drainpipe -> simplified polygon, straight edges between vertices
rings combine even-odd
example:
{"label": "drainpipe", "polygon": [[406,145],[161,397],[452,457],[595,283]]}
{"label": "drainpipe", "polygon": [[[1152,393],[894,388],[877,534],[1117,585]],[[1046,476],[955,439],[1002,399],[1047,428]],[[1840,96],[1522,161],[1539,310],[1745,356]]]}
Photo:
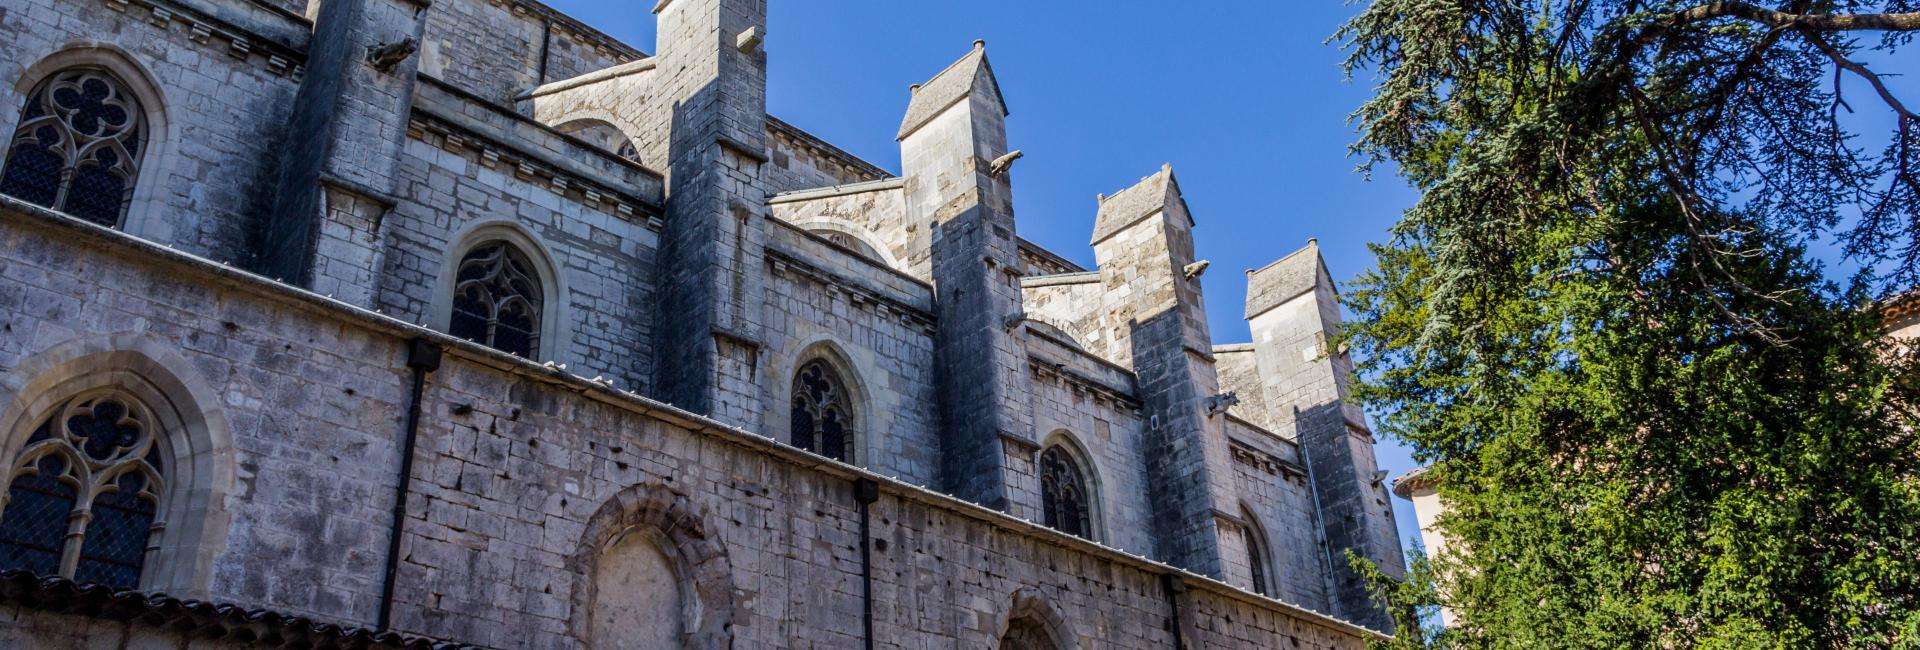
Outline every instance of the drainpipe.
{"label": "drainpipe", "polygon": [[864,647],[868,650],[875,649],[874,608],[872,585],[872,574],[870,505],[878,500],[879,490],[877,482],[870,478],[861,477],[854,480],[854,491],[859,521],[864,641]]}
{"label": "drainpipe", "polygon": [[390,631],[397,575],[400,562],[399,552],[403,534],[425,382],[427,375],[440,367],[442,353],[439,347],[424,337],[416,337],[409,342],[406,364],[411,371],[410,390],[399,461],[386,564],[383,579],[382,595],[379,606],[376,629],[382,631]]}

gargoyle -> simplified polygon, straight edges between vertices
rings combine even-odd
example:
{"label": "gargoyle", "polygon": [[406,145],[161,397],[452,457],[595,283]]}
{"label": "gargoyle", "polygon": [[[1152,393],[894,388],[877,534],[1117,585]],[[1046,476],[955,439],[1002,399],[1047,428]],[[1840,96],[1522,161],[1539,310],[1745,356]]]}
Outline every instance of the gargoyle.
{"label": "gargoyle", "polygon": [[989,163],[988,172],[989,176],[996,177],[1003,175],[1007,172],[1014,161],[1020,158],[1025,154],[1020,150],[1014,150],[995,159]]}
{"label": "gargoyle", "polygon": [[1206,412],[1209,417],[1225,412],[1230,407],[1240,403],[1236,392],[1229,391],[1208,397],[1205,401]]}
{"label": "gargoyle", "polygon": [[390,72],[394,67],[417,51],[418,47],[417,42],[412,38],[406,38],[399,41],[377,45],[368,46],[368,52],[367,59],[371,66],[382,72]]}
{"label": "gargoyle", "polygon": [[1210,265],[1210,261],[1206,260],[1201,260],[1188,264],[1183,269],[1184,277],[1190,280],[1195,279],[1202,275]]}

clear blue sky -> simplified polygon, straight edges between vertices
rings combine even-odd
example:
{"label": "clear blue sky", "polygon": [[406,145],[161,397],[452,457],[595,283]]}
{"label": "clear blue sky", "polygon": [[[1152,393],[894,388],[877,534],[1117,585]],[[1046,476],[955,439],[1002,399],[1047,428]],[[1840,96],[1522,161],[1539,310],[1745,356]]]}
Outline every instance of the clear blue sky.
{"label": "clear blue sky", "polygon": [[[974,39],[984,39],[1009,108],[1009,144],[1027,154],[1013,169],[1019,234],[1091,268],[1089,241],[1097,193],[1112,193],[1171,162],[1194,214],[1198,255],[1214,263],[1203,284],[1215,343],[1249,340],[1241,309],[1245,285],[1243,269],[1259,267],[1318,237],[1331,272],[1343,283],[1373,264],[1364,244],[1378,239],[1417,196],[1384,167],[1371,182],[1355,172],[1346,148],[1355,136],[1345,117],[1369,95],[1366,81],[1346,82],[1339,68],[1341,51],[1325,41],[1357,7],[1341,2],[1206,1],[1173,9],[1165,2],[1106,0],[1097,3],[984,0],[963,3],[887,0],[769,0],[769,111],[885,169],[900,170],[895,134],[912,83],[923,81],[966,52]],[[650,0],[547,0],[555,7],[646,51],[655,51]],[[1865,86],[1848,79],[1847,94],[1860,112],[1856,122],[1878,146],[1894,122]],[[1879,69],[1910,74],[1890,81],[1903,97],[1920,97],[1920,64],[1866,56]],[[1377,450],[1381,465],[1396,477],[1415,466],[1405,447],[1384,439]],[[1403,543],[1418,541],[1410,503],[1395,499]],[[1831,247],[1815,245],[1816,253],[1832,261]]]}

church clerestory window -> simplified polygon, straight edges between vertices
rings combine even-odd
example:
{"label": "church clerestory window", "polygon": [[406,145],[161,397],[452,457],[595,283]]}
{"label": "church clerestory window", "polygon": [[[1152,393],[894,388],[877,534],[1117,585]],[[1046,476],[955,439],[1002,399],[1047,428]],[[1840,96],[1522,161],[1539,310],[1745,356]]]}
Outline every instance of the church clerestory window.
{"label": "church clerestory window", "polygon": [[126,210],[139,172],[139,158],[146,144],[147,130],[142,106],[124,84],[106,71],[93,68],[76,68],[57,73],[32,89],[9,143],[4,163],[0,163],[0,193],[63,212],[108,227],[118,227]]}
{"label": "church clerestory window", "polygon": [[790,432],[790,444],[844,462],[850,462],[853,442],[853,413],[846,385],[826,360],[816,359],[803,365],[795,376],[792,389]]}
{"label": "church clerestory window", "polygon": [[164,524],[156,519],[167,470],[162,451],[163,438],[146,406],[129,396],[115,392],[99,392],[77,397],[58,408],[33,431],[19,456],[8,467],[10,479],[4,502],[0,502],[0,569],[26,569],[43,576],[64,576],[78,581],[132,589],[139,585],[142,570]]}
{"label": "church clerestory window", "polygon": [[1069,451],[1060,445],[1052,445],[1043,450],[1039,456],[1042,506],[1045,525],[1065,533],[1091,539],[1090,498],[1086,485],[1086,480],[1079,463]]}
{"label": "church clerestory window", "polygon": [[1250,511],[1243,510],[1243,517],[1246,522],[1244,533],[1245,544],[1248,555],[1248,564],[1253,591],[1262,595],[1271,597],[1275,595],[1270,580],[1268,566],[1268,549],[1264,535]]}
{"label": "church clerestory window", "polygon": [[457,271],[448,330],[450,335],[474,341],[504,352],[532,359],[539,345],[540,321],[543,305],[542,287],[534,266],[524,254],[505,241],[492,241],[475,247],[462,258]]}

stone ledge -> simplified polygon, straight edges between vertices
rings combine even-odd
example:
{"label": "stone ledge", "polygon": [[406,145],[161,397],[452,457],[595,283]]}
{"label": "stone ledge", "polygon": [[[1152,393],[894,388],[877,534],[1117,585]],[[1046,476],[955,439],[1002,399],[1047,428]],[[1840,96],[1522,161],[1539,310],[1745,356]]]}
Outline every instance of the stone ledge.
{"label": "stone ledge", "polygon": [[898,177],[870,181],[777,193],[768,197],[768,205],[802,202],[904,187],[906,179]]}
{"label": "stone ledge", "polygon": [[609,80],[627,76],[654,69],[657,65],[657,58],[648,58],[599,70],[574,77],[537,86],[522,92],[514,97],[514,101],[524,101]]}
{"label": "stone ledge", "polygon": [[1028,288],[1092,283],[1100,281],[1100,274],[1097,270],[1073,273],[1023,277],[1020,282],[1021,288]]}
{"label": "stone ledge", "polygon": [[642,416],[650,417],[723,442],[764,453],[771,460],[814,470],[840,479],[869,478],[882,486],[883,493],[1049,544],[1147,573],[1171,577],[1211,594],[1325,625],[1364,639],[1391,640],[1390,636],[1352,622],[1288,602],[1261,595],[1153,559],[1073,536],[1007,513],[819,455],[638,394],[569,373],[557,366],[540,364],[289,285],[0,194],[1,229],[31,228],[56,231],[54,235],[81,247],[114,248],[123,260],[143,260],[266,301],[402,339],[424,337],[441,346],[448,356],[527,379],[569,389],[576,395]]}

